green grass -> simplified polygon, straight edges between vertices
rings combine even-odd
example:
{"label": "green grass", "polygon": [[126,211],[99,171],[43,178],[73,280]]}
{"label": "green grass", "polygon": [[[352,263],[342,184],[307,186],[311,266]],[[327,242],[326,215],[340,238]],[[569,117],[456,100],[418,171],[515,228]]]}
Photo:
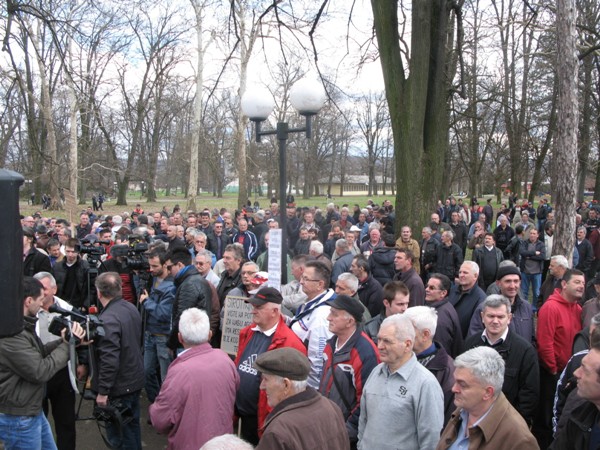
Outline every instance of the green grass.
{"label": "green grass", "polygon": [[[104,212],[100,211],[100,214],[119,214],[125,211],[130,213],[136,206],[139,202],[146,213],[160,211],[165,205],[170,212],[177,203],[185,212],[188,201],[181,195],[165,197],[160,195],[157,202],[149,202],[138,193],[133,195],[128,195],[126,206],[117,206],[115,198],[103,204]],[[364,207],[370,197],[375,203],[380,204],[387,199],[394,202],[396,198],[391,194],[384,196],[353,196],[335,197],[331,199],[327,199],[323,196],[304,199],[300,196],[295,197],[297,206],[315,206],[319,208],[325,208],[328,202],[332,202],[340,206],[347,203],[352,211],[354,204]],[[229,210],[236,210],[237,206],[237,194],[231,193],[224,194],[222,198],[214,197],[210,194],[204,193],[198,196],[196,202],[197,210],[219,208],[225,207]],[[41,205],[28,205],[26,200],[22,199],[20,203],[20,213],[24,215],[30,215],[37,211],[41,211],[43,216],[71,219],[66,211],[43,211]],[[257,199],[261,208],[268,208],[270,204],[270,199],[266,197],[251,197],[252,204]],[[92,204],[91,198],[83,205],[78,205],[73,214],[75,216]]]}

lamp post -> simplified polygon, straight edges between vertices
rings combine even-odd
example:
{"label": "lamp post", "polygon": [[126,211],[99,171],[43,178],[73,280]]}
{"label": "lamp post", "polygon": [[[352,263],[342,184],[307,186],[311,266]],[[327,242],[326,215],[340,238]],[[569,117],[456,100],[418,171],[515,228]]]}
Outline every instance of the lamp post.
{"label": "lamp post", "polygon": [[280,181],[279,185],[280,207],[280,223],[282,231],[281,280],[282,285],[287,283],[287,224],[286,209],[286,190],[287,185],[286,172],[286,153],[287,141],[290,133],[304,133],[309,140],[312,136],[312,119],[324,105],[326,98],[326,94],[322,85],[316,81],[304,78],[295,83],[290,90],[290,102],[300,115],[305,116],[305,126],[300,128],[289,128],[288,122],[278,122],[275,130],[261,130],[261,123],[266,120],[273,110],[275,105],[274,100],[270,92],[265,89],[255,89],[246,91],[242,97],[241,102],[242,111],[255,125],[255,140],[260,143],[262,136],[276,135],[279,145],[279,167]]}

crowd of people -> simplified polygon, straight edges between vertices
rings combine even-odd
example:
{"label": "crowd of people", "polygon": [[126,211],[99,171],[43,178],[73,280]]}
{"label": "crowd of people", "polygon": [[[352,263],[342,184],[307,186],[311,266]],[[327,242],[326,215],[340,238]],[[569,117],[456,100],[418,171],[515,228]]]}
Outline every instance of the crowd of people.
{"label": "crowd of people", "polygon": [[[268,209],[182,211],[178,207],[146,214],[139,203],[131,213],[97,216],[95,207],[82,211],[77,224],[40,215],[23,217],[24,336],[0,340],[0,378],[14,381],[0,385],[0,440],[11,449],[20,438],[10,425],[11,417],[35,416],[36,435],[45,448],[56,448],[43,413],[51,402],[58,449],[75,449],[74,413],[74,379],[88,380],[98,407],[124,409],[130,419],[120,427],[107,427],[107,439],[114,448],[141,449],[140,395],[143,390],[150,403],[148,424],[168,436],[169,448],[347,449],[596,448],[600,439],[600,328],[600,275],[600,206],[579,203],[573,265],[562,255],[553,254],[554,212],[546,198],[537,207],[513,197],[496,212],[491,204],[449,197],[433,211],[419,238],[401,222],[389,201],[358,206],[328,204],[325,210],[272,203]],[[105,333],[68,365],[67,339],[48,334],[53,304],[87,313],[98,309]],[[225,304],[229,297],[244,298],[251,308],[253,322],[240,330],[236,355],[228,355],[220,349]],[[271,230],[278,229],[281,213],[286,215],[288,284],[269,286],[268,257]],[[32,357],[44,367],[43,376],[29,377]],[[27,362],[12,355],[25,345],[34,346]],[[17,393],[20,378],[28,382],[26,403]]]}

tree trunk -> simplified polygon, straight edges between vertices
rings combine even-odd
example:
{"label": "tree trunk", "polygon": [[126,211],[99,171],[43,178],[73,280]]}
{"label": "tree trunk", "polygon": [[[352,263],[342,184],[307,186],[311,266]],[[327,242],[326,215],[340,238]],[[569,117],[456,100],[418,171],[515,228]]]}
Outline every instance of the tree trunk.
{"label": "tree trunk", "polygon": [[556,233],[553,244],[553,254],[561,254],[566,256],[568,260],[572,259],[575,231],[575,209],[576,177],[578,164],[577,155],[578,101],[578,68],[575,25],[576,21],[576,0],[557,0],[557,33],[557,62],[558,88],[558,103],[557,108],[558,114],[556,144],[556,151],[553,158],[555,166],[554,173],[556,177],[554,181],[556,196],[555,202],[556,212]]}
{"label": "tree trunk", "polygon": [[446,77],[447,56],[448,4],[445,0],[434,0],[412,3],[412,18],[411,59],[409,63],[409,77],[406,77],[400,50],[400,38],[398,32],[398,2],[394,0],[382,1],[372,0],[375,28],[380,54],[395,146],[397,185],[395,210],[403,212],[403,222],[416,229],[427,222],[430,211],[434,209],[441,190],[441,181],[444,175],[443,165],[447,151],[448,120],[447,109],[448,81]]}

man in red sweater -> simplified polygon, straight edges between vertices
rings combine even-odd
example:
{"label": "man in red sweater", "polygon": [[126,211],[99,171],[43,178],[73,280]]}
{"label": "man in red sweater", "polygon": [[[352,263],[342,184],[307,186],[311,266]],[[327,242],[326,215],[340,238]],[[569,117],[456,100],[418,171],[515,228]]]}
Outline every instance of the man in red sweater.
{"label": "man in red sweater", "polygon": [[582,271],[574,269],[566,271],[561,282],[562,290],[556,289],[540,309],[538,314],[537,335],[538,352],[540,363],[540,404],[538,417],[533,430],[542,448],[546,448],[547,439],[551,439],[551,430],[552,406],[558,377],[566,365],[571,355],[571,351],[574,338],[581,329],[581,315],[582,309],[579,303],[585,294],[585,277]]}
{"label": "man in red sweater", "polygon": [[236,415],[241,418],[241,437],[256,445],[259,439],[258,431],[262,428],[265,418],[271,410],[267,402],[266,390],[259,390],[261,380],[260,375],[253,365],[259,355],[274,349],[284,347],[292,347],[306,355],[306,348],[297,336],[286,324],[281,313],[282,296],[277,289],[270,287],[264,287],[246,301],[252,305],[253,323],[240,330],[239,345],[235,363],[240,379],[240,384],[237,392],[235,406]]}

